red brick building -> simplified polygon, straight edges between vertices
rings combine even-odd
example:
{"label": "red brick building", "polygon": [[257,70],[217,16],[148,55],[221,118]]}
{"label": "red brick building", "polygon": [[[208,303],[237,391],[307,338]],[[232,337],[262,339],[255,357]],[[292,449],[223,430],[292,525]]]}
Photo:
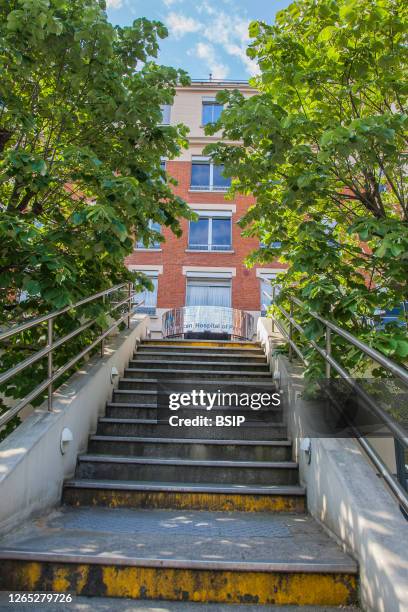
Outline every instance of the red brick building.
{"label": "red brick building", "polygon": [[163,160],[167,173],[179,181],[175,191],[199,216],[199,220],[194,222],[182,221],[182,238],[175,237],[168,228],[162,228],[165,243],[151,245],[148,249],[143,244],[136,244],[134,253],[125,260],[129,268],[147,273],[155,286],[155,291],[145,293],[145,308],[153,316],[152,333],[157,336],[162,328],[162,316],[167,310],[187,306],[206,306],[239,309],[258,317],[265,301],[261,286],[285,266],[278,263],[267,268],[257,267],[248,270],[243,262],[248,253],[260,246],[257,238],[243,238],[237,222],[254,201],[253,197],[237,196],[232,203],[224,198],[230,182],[222,174],[222,167],[214,166],[203,154],[204,147],[210,142],[219,141],[219,136],[204,136],[205,123],[216,120],[222,108],[215,100],[216,93],[224,88],[239,89],[245,95],[250,96],[253,92],[245,82],[212,82],[194,82],[188,87],[179,88],[172,107],[163,107],[163,123],[184,123],[190,128],[189,147],[177,160],[167,161]]}

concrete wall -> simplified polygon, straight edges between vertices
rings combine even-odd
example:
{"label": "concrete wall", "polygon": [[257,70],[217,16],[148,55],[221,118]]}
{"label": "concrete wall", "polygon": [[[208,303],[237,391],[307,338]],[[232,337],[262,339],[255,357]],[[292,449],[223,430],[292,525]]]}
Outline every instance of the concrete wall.
{"label": "concrete wall", "polygon": [[357,559],[360,567],[361,601],[364,610],[376,612],[406,612],[408,608],[408,523],[403,517],[396,502],[384,483],[377,475],[375,469],[354,439],[324,438],[312,438],[311,443],[311,463],[305,452],[299,448],[310,412],[310,403],[301,399],[304,386],[302,365],[293,365],[282,355],[273,355],[274,348],[283,341],[280,335],[271,331],[271,320],[263,318],[258,320],[258,338],[262,343],[269,358],[272,374],[280,373],[280,387],[284,392],[289,405],[288,424],[289,433],[294,443],[294,458],[299,462],[301,483],[307,488],[308,511]]}
{"label": "concrete wall", "polygon": [[[48,412],[45,405],[35,410],[17,429],[0,444],[0,533],[8,531],[30,515],[41,513],[60,502],[63,480],[73,476],[78,454],[86,450],[89,434],[96,430],[98,416],[104,413],[106,401],[110,399],[113,387],[110,376],[112,367],[116,367],[121,376],[134,350],[138,338],[142,339],[147,335],[149,326],[149,317],[141,316],[132,319],[131,327],[111,338],[106,342],[104,358],[94,357],[69,379],[54,395],[53,412]],[[61,434],[64,428],[70,428],[74,439],[67,445],[65,455],[61,453],[60,444]]]}
{"label": "concrete wall", "polygon": [[[214,82],[211,84],[193,84],[188,87],[178,87],[177,91],[171,111],[170,122],[173,125],[183,123],[188,126],[190,131],[189,136],[190,139],[201,139],[205,136],[202,121],[202,104],[203,98],[215,98],[217,92],[226,89],[234,90],[237,87],[246,98],[255,94],[254,90],[245,85],[239,84],[218,84]],[[210,139],[215,141],[220,139],[221,134],[217,133]]]}

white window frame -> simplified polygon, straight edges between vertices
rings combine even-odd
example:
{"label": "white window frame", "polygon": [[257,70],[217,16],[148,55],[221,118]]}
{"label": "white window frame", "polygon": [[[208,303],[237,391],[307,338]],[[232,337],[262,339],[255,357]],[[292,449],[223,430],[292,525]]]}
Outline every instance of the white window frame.
{"label": "white window frame", "polygon": [[[158,286],[160,270],[144,270],[140,269],[139,271],[141,272],[153,281],[154,280],[156,281],[155,286],[155,291],[149,291],[149,294],[155,295],[155,304],[146,306],[144,304],[139,307],[138,311],[142,313],[148,311],[152,314],[154,314],[157,308],[158,294]],[[139,300],[141,295],[148,291],[145,287],[141,292],[133,296],[133,303],[137,303]]]}
{"label": "white window frame", "polygon": [[169,104],[161,104],[160,107],[162,114],[162,121],[161,119],[160,125],[170,125],[171,121],[171,110],[172,106]]}
{"label": "white window frame", "polygon": [[[139,246],[139,240],[137,240],[134,249],[138,251],[161,251],[161,243],[155,244],[151,246]],[[148,225],[149,229],[152,229],[152,225],[158,222],[155,222],[151,220],[149,220]],[[161,224],[160,227],[161,229]]]}
{"label": "white window frame", "polygon": [[229,290],[229,308],[233,307],[232,306],[232,276],[227,274],[195,273],[190,273],[186,275],[186,283],[185,298],[186,306],[188,306],[187,302],[188,290],[188,285],[199,286],[209,286],[224,287]]}
{"label": "white window frame", "polygon": [[[260,309],[261,313],[266,312],[263,308],[265,298],[263,294],[262,286],[264,281],[270,281],[276,279],[277,275],[285,271],[284,269],[270,270],[265,270],[259,269],[256,271],[256,275],[259,279],[260,283],[259,289],[260,293]],[[270,306],[270,304],[265,304],[266,306]],[[271,294],[272,292],[272,285],[271,287]]]}
{"label": "white window frame", "polygon": [[[214,162],[209,159],[211,158],[200,156],[193,156],[192,159],[190,186],[189,191],[198,192],[227,192],[230,186],[214,187]],[[193,164],[200,164],[204,165],[208,163],[210,172],[209,173],[209,184],[207,189],[205,185],[196,187],[191,185],[192,175],[192,170]]]}
{"label": "white window frame", "polygon": [[[216,98],[207,97],[203,97],[202,99],[201,116],[201,126],[204,127],[209,124],[205,124],[204,121],[204,106],[215,105],[220,106],[223,111],[224,106],[218,102],[217,102]],[[214,121],[212,121],[208,123],[214,123]]]}
{"label": "white window frame", "polygon": [[[189,221],[188,236],[188,250],[196,252],[210,252],[221,253],[230,252],[232,249],[232,213],[229,211],[219,211],[195,210],[194,212],[199,215],[200,219],[208,219],[208,225],[207,248],[195,248],[190,243],[191,225],[192,221]],[[213,229],[212,227],[214,219],[230,219],[230,243],[226,249],[213,249],[212,238]]]}

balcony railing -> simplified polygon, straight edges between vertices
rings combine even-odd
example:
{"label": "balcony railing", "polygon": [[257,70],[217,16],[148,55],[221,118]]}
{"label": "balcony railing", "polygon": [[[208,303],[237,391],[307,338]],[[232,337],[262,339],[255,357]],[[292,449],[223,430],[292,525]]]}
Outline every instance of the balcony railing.
{"label": "balcony railing", "polygon": [[213,185],[199,185],[191,184],[190,186],[190,190],[200,191],[219,192],[223,192],[228,190],[230,186],[228,185],[221,186]]}
{"label": "balcony railing", "polygon": [[210,244],[189,244],[188,247],[189,250],[204,251],[215,251],[220,252],[225,251],[229,251],[233,248],[231,244],[226,245]]}
{"label": "balcony railing", "polygon": [[233,308],[218,306],[187,306],[167,311],[163,316],[162,332],[164,338],[181,337],[187,334],[202,334],[208,332],[213,334],[230,335],[232,339],[251,340],[254,333],[254,318],[250,313]]}

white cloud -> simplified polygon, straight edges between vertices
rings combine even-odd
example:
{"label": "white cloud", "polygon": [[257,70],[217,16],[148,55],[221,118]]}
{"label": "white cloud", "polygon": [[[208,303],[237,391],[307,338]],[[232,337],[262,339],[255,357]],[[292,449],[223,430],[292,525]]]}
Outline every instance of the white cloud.
{"label": "white cloud", "polygon": [[107,8],[118,9],[122,7],[123,5],[123,0],[106,0],[106,2]]}
{"label": "white cloud", "polygon": [[229,68],[224,64],[218,61],[216,57],[216,52],[213,45],[202,42],[198,42],[195,48],[195,52],[199,58],[205,61],[209,70],[212,74],[212,78],[221,80],[226,78],[229,73]]}
{"label": "white cloud", "polygon": [[178,3],[182,3],[184,1],[182,0],[163,0],[163,2],[165,5],[165,6],[169,7],[173,5]]}
{"label": "white cloud", "polygon": [[256,75],[260,73],[259,67],[255,61],[249,58],[246,54],[246,50],[238,45],[232,44],[227,44],[225,47],[226,52],[230,55],[238,58],[243,64],[250,75]]}
{"label": "white cloud", "polygon": [[193,33],[198,31],[202,28],[202,24],[194,19],[185,15],[172,12],[167,15],[166,20],[166,24],[168,27],[171,34],[176,38],[180,38],[189,33]]}
{"label": "white cloud", "polygon": [[230,12],[230,7],[234,6],[230,0],[203,0],[197,9],[203,24],[201,35],[204,40],[200,41],[204,44],[210,43],[213,48],[215,56],[219,55],[222,53],[238,59],[242,64],[246,72],[250,75],[254,75],[260,72],[256,62],[247,57],[246,50],[250,41],[248,30],[250,19],[242,14],[237,13],[236,8]]}
{"label": "white cloud", "polygon": [[239,59],[247,72],[251,75],[259,74],[259,69],[256,63],[246,56],[246,49],[250,40],[248,32],[249,19],[236,14],[230,15],[221,10],[216,10],[206,0],[202,5],[201,9],[211,18],[210,22],[206,24],[203,34],[208,41],[214,45],[220,45],[225,53],[231,56]]}

